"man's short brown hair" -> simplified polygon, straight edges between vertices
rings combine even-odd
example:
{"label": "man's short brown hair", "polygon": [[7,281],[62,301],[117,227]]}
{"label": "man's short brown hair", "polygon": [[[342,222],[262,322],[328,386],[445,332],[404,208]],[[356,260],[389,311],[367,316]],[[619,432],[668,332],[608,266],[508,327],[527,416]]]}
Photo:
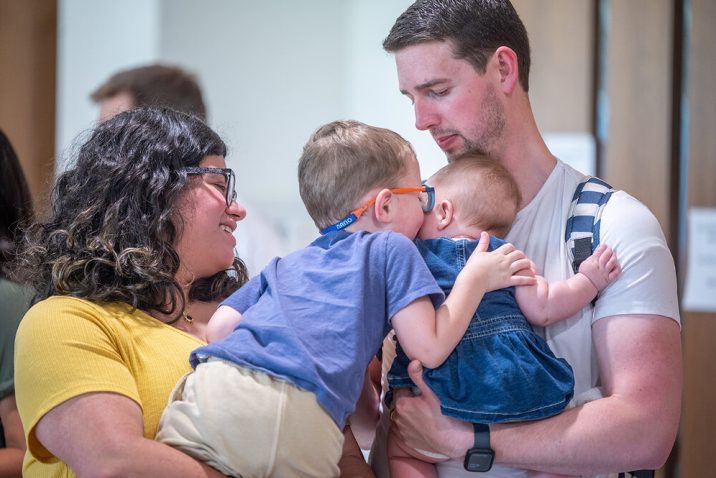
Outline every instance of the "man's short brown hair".
{"label": "man's short brown hair", "polygon": [[120,71],[111,76],[108,80],[97,88],[91,95],[92,101],[99,102],[124,92],[128,93],[133,97],[135,107],[147,106],[152,107],[166,107],[189,114],[195,115],[206,122],[206,109],[196,77],[192,74],[178,67],[158,64],[149,65]]}
{"label": "man's short brown hair", "polygon": [[352,210],[360,206],[359,202],[371,189],[396,187],[401,176],[406,170],[407,160],[415,155],[409,143],[398,134],[390,130],[367,125],[357,121],[335,121],[320,127],[312,136],[304,147],[298,170],[300,195],[309,214],[318,228],[323,229],[346,217]]}
{"label": "man's short brown hair", "polygon": [[488,60],[500,46],[507,46],[517,54],[519,81],[525,92],[529,92],[530,48],[527,32],[523,23],[509,0],[417,0],[398,17],[383,43],[384,50],[393,53],[412,45],[433,41],[445,41],[449,43],[455,58],[467,60],[481,75],[485,73]]}

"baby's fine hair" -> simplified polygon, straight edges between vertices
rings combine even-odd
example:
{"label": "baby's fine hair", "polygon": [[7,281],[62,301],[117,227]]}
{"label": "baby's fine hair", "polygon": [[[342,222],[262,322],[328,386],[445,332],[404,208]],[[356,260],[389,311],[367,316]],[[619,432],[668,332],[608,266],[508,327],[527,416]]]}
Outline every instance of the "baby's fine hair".
{"label": "baby's fine hair", "polygon": [[[439,197],[451,200],[456,211],[470,225],[503,237],[513,222],[521,200],[519,189],[512,175],[501,165],[494,160],[478,155],[470,155],[461,158],[442,168],[427,181],[431,186],[435,187]],[[449,191],[446,196],[442,191]]]}
{"label": "baby's fine hair", "polygon": [[342,219],[354,209],[360,206],[360,201],[371,189],[396,187],[399,179],[406,169],[408,159],[415,155],[409,143],[399,135],[391,130],[367,125],[357,121],[348,120],[332,122],[320,127],[311,137],[304,147],[299,163],[298,174],[300,195],[309,214],[318,228],[322,229]]}

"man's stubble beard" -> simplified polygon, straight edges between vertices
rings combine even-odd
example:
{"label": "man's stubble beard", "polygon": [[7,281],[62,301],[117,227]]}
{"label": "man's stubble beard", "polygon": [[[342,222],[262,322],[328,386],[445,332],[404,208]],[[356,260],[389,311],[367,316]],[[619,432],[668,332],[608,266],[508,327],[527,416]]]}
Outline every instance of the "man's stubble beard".
{"label": "man's stubble beard", "polygon": [[476,131],[477,137],[473,139],[465,136],[465,134],[460,133],[463,143],[462,151],[451,153],[447,153],[448,162],[452,162],[463,157],[477,155],[490,157],[495,150],[495,145],[500,142],[505,124],[505,120],[504,109],[497,99],[494,87],[490,85],[487,88],[480,104],[480,114],[475,123],[481,127]]}

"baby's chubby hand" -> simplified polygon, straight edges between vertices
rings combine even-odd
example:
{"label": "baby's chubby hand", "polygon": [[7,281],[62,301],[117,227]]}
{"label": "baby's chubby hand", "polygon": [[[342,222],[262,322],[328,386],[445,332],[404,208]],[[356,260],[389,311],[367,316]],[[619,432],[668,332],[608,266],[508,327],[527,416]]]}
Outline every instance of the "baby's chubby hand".
{"label": "baby's chubby hand", "polygon": [[592,283],[597,290],[601,291],[621,273],[621,268],[617,261],[616,255],[611,248],[601,243],[590,257],[586,259],[580,264],[579,273],[584,274]]}
{"label": "baby's chubby hand", "polygon": [[526,257],[522,251],[518,250],[510,243],[504,244],[492,252],[487,252],[489,245],[489,233],[482,232],[478,246],[467,261],[465,269],[471,268],[483,278],[486,292],[507,287],[522,285],[533,285],[536,281],[534,274],[534,264]]}

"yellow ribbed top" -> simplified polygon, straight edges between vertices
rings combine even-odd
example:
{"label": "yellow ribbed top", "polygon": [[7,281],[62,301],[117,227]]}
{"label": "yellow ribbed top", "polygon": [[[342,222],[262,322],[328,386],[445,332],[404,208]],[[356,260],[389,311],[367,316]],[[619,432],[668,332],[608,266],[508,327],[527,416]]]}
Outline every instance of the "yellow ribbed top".
{"label": "yellow ribbed top", "polygon": [[[144,437],[153,438],[162,412],[173,386],[190,368],[188,361],[189,353],[203,343],[199,340],[123,303],[100,304],[66,296],[54,296],[38,303],[29,310],[21,322],[16,338],[15,363],[15,382],[18,407],[27,438],[28,448],[23,467],[23,477],[67,477],[74,476],[65,464],[52,455],[35,437],[34,428],[43,415],[67,400],[89,392],[111,392],[125,396],[135,401],[143,411]],[[80,421],[86,417],[76,417]]]}

